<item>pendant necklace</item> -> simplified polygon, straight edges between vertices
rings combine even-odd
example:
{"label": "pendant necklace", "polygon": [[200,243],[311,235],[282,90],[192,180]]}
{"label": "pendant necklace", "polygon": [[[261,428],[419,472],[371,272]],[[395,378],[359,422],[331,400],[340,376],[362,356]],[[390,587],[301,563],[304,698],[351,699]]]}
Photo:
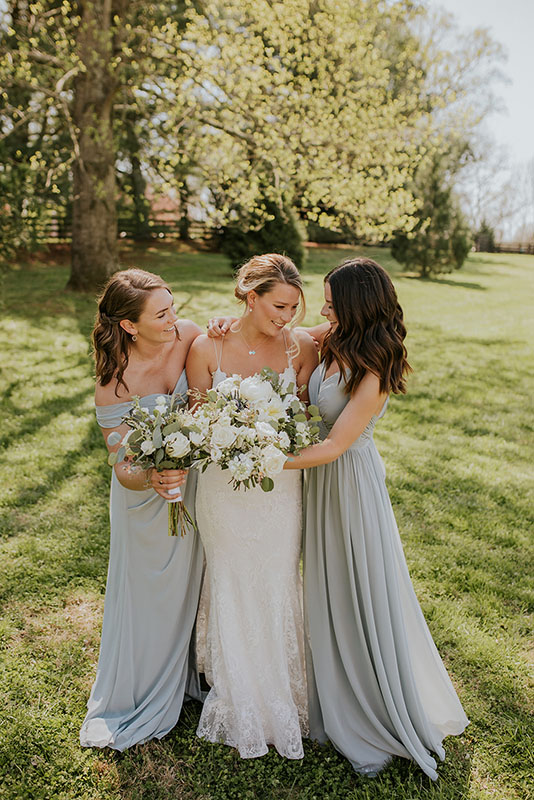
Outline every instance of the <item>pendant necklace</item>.
{"label": "pendant necklace", "polygon": [[239,332],[248,350],[248,355],[252,356],[256,354],[256,350],[251,348],[242,332],[240,328]]}

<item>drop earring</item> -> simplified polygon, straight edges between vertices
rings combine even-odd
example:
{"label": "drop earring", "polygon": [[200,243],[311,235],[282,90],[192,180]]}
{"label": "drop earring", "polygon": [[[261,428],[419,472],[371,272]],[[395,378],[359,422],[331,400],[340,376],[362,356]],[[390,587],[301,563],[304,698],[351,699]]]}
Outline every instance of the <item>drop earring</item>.
{"label": "drop earring", "polygon": [[249,306],[248,309],[248,313],[251,313],[252,311],[252,306]]}

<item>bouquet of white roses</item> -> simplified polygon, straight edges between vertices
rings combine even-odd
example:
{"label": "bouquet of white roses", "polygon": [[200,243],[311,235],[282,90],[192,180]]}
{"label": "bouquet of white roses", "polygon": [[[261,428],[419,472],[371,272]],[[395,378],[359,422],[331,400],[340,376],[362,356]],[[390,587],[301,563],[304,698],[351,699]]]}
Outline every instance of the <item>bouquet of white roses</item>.
{"label": "bouquet of white roses", "polygon": [[204,471],[211,462],[229,471],[234,489],[255,487],[258,483],[265,492],[274,488],[273,478],[281,472],[289,453],[296,453],[319,439],[319,429],[316,423],[321,419],[315,406],[309,406],[310,420],[306,415],[306,407],[297,395],[294,385],[283,386],[277,373],[269,368],[264,368],[261,373],[244,379],[237,375],[227,378],[200,398],[204,401],[194,413],[197,429],[191,436],[198,447],[195,463]]}
{"label": "bouquet of white roses", "polygon": [[[156,406],[152,412],[146,407],[141,406],[139,397],[133,397],[133,408],[123,419],[130,429],[121,440],[120,434],[113,432],[108,437],[108,444],[113,445],[120,443],[120,447],[117,451],[109,453],[108,462],[111,466],[127,457],[130,470],[153,468],[158,471],[166,469],[190,469],[195,459],[195,447],[190,438],[191,432],[198,429],[191,411],[181,408],[175,408],[176,398],[160,395],[156,400]],[[185,534],[187,526],[196,527],[191,515],[183,502],[180,487],[168,491],[176,496],[176,500],[169,500],[169,535]]]}

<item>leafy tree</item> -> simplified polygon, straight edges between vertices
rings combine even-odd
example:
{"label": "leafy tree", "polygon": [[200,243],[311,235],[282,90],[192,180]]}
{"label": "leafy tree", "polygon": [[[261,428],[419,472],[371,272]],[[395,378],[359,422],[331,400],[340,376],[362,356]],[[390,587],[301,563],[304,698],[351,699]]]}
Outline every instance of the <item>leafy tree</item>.
{"label": "leafy tree", "polygon": [[[73,201],[72,288],[96,288],[116,266],[117,171],[121,196],[130,207],[139,234],[146,230],[145,182],[159,192],[173,191],[185,206],[192,192],[215,227],[242,225],[258,230],[272,221],[268,208],[294,207],[302,219],[327,227],[349,229],[354,237],[379,240],[416,224],[412,177],[418,164],[429,157],[448,104],[457,104],[470,80],[459,68],[454,76],[445,50],[436,52],[417,31],[418,21],[427,19],[427,11],[407,0],[183,0],[145,4],[137,0],[34,0],[10,0],[4,25],[0,27],[0,83],[7,88],[0,120],[6,141],[13,151],[17,132],[25,130],[25,144],[36,152],[15,170],[24,209],[15,212],[26,221],[34,196],[24,170],[30,163],[35,180]],[[64,191],[60,179],[72,179],[72,191]]]}
{"label": "leafy tree", "polygon": [[493,228],[484,220],[475,235],[475,242],[478,251],[487,252],[495,252],[495,233]]}
{"label": "leafy tree", "polygon": [[275,252],[284,254],[291,258],[299,270],[303,266],[306,253],[304,248],[301,227],[290,207],[279,204],[266,200],[258,213],[253,213],[248,216],[246,226],[243,219],[239,225],[235,223],[225,227],[222,236],[222,250],[230,259],[232,267],[236,268],[253,256],[259,254],[267,252]]}
{"label": "leafy tree", "polygon": [[423,278],[433,274],[450,272],[461,267],[471,248],[472,242],[468,226],[456,200],[451,186],[447,184],[447,171],[442,157],[436,157],[429,163],[425,162],[416,177],[415,193],[420,199],[420,206],[417,215],[417,223],[409,233],[397,232],[392,241],[391,251],[394,258],[409,270],[418,272]]}

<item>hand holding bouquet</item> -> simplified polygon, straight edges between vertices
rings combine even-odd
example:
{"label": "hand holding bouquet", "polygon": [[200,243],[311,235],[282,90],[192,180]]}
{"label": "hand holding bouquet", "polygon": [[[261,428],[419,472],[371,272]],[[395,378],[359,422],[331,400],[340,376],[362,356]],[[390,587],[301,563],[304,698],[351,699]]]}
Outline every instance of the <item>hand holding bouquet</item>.
{"label": "hand holding bouquet", "polygon": [[312,405],[308,410],[312,418],[307,418],[305,405],[299,398],[292,383],[284,388],[278,374],[269,368],[264,368],[261,373],[244,379],[237,375],[227,378],[200,398],[205,401],[194,413],[196,429],[190,436],[198,448],[195,463],[204,471],[211,462],[217,464],[223,469],[228,469],[234,489],[255,487],[258,483],[265,492],[274,488],[274,477],[281,472],[289,453],[295,453],[319,440],[319,429],[316,423],[320,420],[318,409]]}
{"label": "hand holding bouquet", "polygon": [[[117,432],[110,433],[107,444],[114,445],[120,443],[120,448],[115,452],[109,453],[108,462],[111,466],[127,457],[132,470],[139,469],[148,470],[152,468],[158,471],[169,469],[189,469],[194,461],[195,449],[189,437],[192,430],[196,429],[192,413],[186,409],[175,407],[176,399],[161,395],[157,399],[153,413],[147,407],[141,407],[139,397],[133,397],[133,408],[122,420],[131,428],[122,439]],[[179,488],[169,490],[169,494],[176,494],[176,500],[169,500],[169,535],[175,535],[179,532],[183,536],[188,526],[195,528],[195,523],[184,503]]]}

